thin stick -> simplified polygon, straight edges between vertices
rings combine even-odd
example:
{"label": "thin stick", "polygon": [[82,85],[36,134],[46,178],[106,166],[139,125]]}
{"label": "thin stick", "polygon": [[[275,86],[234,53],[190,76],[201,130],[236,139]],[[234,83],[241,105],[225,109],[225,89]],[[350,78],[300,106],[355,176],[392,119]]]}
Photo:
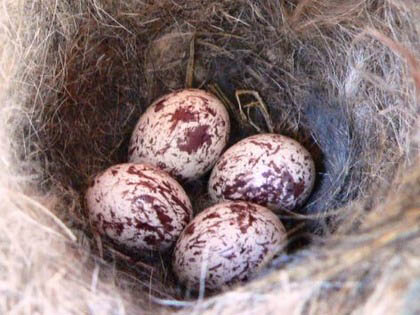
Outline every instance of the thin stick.
{"label": "thin stick", "polygon": [[[249,90],[236,90],[235,94],[239,107],[241,117],[246,117],[245,120],[251,125],[259,132],[261,133],[262,131],[252,120],[250,116],[250,110],[247,111],[248,115],[245,114],[243,110],[244,107],[256,107],[260,111],[264,118],[267,128],[270,133],[274,133],[274,128],[267,106],[257,91]],[[258,102],[252,102],[243,106],[240,97],[243,95],[252,95]]]}
{"label": "thin stick", "polygon": [[93,232],[93,236],[96,242],[98,249],[99,253],[99,257],[102,259],[104,258],[103,251],[103,246],[101,237],[98,232],[94,231]]}
{"label": "thin stick", "polygon": [[206,281],[206,277],[208,270],[209,250],[209,248],[208,246],[204,248],[204,252],[203,259],[201,266],[200,275],[199,292],[198,301],[203,301],[205,295]]}
{"label": "thin stick", "polygon": [[207,85],[208,90],[217,96],[225,106],[230,113],[238,123],[242,124],[246,124],[246,116],[240,116],[240,115],[237,111],[234,104],[229,100],[217,84],[211,84]]}
{"label": "thin stick", "polygon": [[182,301],[167,299],[162,299],[155,297],[151,297],[151,300],[155,303],[162,305],[176,307],[190,307],[196,305],[196,302],[192,302]]}
{"label": "thin stick", "polygon": [[194,33],[193,35],[190,44],[189,58],[188,60],[186,76],[185,85],[186,88],[192,88],[193,86],[194,72],[195,50],[195,39],[196,35]]}

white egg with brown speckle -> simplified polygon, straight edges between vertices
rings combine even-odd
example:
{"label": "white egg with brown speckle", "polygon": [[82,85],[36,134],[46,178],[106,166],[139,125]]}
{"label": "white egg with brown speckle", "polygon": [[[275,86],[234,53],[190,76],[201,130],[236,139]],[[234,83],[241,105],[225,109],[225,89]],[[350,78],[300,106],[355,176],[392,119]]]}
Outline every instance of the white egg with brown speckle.
{"label": "white egg with brown speckle", "polygon": [[213,168],[209,181],[209,194],[214,201],[227,200],[243,200],[253,202],[268,207],[274,211],[278,212],[282,210],[293,210],[303,205],[313,189],[315,177],[315,168],[313,160],[309,152],[298,142],[288,137],[277,134],[261,134],[246,138],[235,144],[224,153]]}
{"label": "white egg with brown speckle", "polygon": [[192,207],[189,199],[182,187],[165,172],[149,165],[128,163],[112,166],[95,177],[85,195],[85,199],[91,224],[100,233],[108,237],[115,242],[131,250],[150,250],[165,251],[174,244],[182,231],[192,218]]}
{"label": "white egg with brown speckle", "polygon": [[180,180],[192,180],[196,179],[211,169],[219,157],[228,140],[230,129],[229,115],[223,104],[213,95],[205,91],[197,89],[185,89],[165,95],[153,103],[140,118],[132,135],[129,148],[129,161],[148,163],[158,167]]}
{"label": "white egg with brown speckle", "polygon": [[174,252],[173,263],[173,269],[180,282],[186,286],[195,290],[200,289],[200,283],[205,284],[207,289],[214,290],[240,282],[245,281],[255,274],[266,261],[282,250],[286,240],[286,232],[281,222],[273,212],[266,208],[252,203],[240,201],[226,201],[208,208],[199,214],[190,222],[177,241]]}

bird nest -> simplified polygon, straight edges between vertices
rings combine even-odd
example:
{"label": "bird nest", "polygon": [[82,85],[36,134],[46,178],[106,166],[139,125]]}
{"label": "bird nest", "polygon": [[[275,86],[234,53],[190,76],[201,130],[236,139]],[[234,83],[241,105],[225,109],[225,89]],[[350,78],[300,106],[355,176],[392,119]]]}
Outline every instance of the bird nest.
{"label": "bird nest", "polygon": [[[6,1],[1,8],[1,144],[1,187],[4,200],[1,207],[0,265],[2,272],[0,311],[21,314],[109,314],[166,313],[171,311],[226,314],[255,313],[344,314],[350,313],[385,314],[415,314],[419,309],[420,222],[419,111],[420,67],[418,62],[420,47],[420,8],[415,0],[289,1],[182,1],[113,1],[97,0],[75,1]],[[153,100],[166,93],[187,86],[214,91],[231,109],[232,133],[230,145],[249,135],[269,130],[292,137],[302,143],[314,156],[317,172],[315,188],[308,202],[299,212],[280,215],[288,230],[288,248],[267,265],[254,280],[205,296],[190,294],[177,283],[170,266],[170,254],[142,253],[133,257],[92,232],[83,203],[83,195],[91,177],[109,166],[126,161],[129,138],[139,117]],[[209,205],[205,177],[185,185],[196,213]]]}

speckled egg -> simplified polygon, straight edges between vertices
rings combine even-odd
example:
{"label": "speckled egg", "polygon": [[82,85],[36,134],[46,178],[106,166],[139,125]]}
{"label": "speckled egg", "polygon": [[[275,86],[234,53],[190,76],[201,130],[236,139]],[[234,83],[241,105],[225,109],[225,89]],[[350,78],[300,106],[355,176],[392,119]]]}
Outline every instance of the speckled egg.
{"label": "speckled egg", "polygon": [[194,89],[186,89],[166,95],[154,102],[140,118],[132,135],[129,150],[129,161],[150,163],[166,171],[179,180],[194,180],[208,171],[215,164],[228,140],[230,129],[229,115],[223,104],[213,95],[202,90]]}
{"label": "speckled egg", "polygon": [[192,207],[189,199],[182,187],[165,172],[149,165],[128,163],[113,166],[95,177],[86,193],[85,198],[90,220],[97,231],[129,249],[136,250],[153,250],[164,251],[174,244],[182,231],[192,218]]}
{"label": "speckled egg", "polygon": [[173,269],[181,283],[195,290],[199,289],[202,278],[207,289],[213,290],[249,279],[266,261],[280,251],[284,246],[286,238],[286,232],[281,222],[273,212],[266,208],[252,203],[240,201],[226,201],[208,208],[195,217],[188,225],[179,238],[175,247],[173,263]]}
{"label": "speckled egg", "polygon": [[237,143],[225,152],[214,167],[209,180],[209,194],[214,201],[223,200],[243,200],[253,202],[268,207],[274,211],[278,212],[282,210],[292,210],[303,205],[313,189],[315,177],[315,168],[313,160],[309,152],[298,142],[288,137],[277,134],[261,134],[246,138]]}

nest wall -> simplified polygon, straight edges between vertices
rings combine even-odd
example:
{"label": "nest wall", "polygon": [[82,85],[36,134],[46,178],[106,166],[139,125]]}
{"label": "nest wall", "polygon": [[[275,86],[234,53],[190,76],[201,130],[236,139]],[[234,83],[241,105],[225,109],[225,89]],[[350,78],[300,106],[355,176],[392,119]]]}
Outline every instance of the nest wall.
{"label": "nest wall", "polygon": [[[130,314],[182,312],[237,314],[244,313],[346,314],[351,313],[384,314],[415,314],[419,311],[420,277],[420,168],[419,164],[420,124],[419,114],[420,76],[420,7],[415,0],[287,1],[98,1],[20,1],[3,0],[1,8],[0,82],[1,112],[1,183],[2,199],[0,225],[1,311],[12,314]],[[83,203],[83,194],[91,177],[108,166],[126,161],[128,141],[137,119],[152,101],[163,94],[184,87],[188,63],[194,59],[193,86],[204,89],[216,84],[233,103],[236,89],[256,90],[267,104],[276,132],[287,135],[303,143],[313,155],[318,170],[315,190],[307,204],[298,214],[285,213],[281,218],[289,230],[289,248],[265,267],[258,276],[247,284],[230,288],[203,299],[186,293],[173,276],[167,255],[148,253],[133,257],[92,233]],[[186,186],[197,213],[209,205],[205,178]],[[232,143],[256,131],[239,125],[231,116],[233,124]],[[261,124],[261,117],[256,113],[255,120]]]}

